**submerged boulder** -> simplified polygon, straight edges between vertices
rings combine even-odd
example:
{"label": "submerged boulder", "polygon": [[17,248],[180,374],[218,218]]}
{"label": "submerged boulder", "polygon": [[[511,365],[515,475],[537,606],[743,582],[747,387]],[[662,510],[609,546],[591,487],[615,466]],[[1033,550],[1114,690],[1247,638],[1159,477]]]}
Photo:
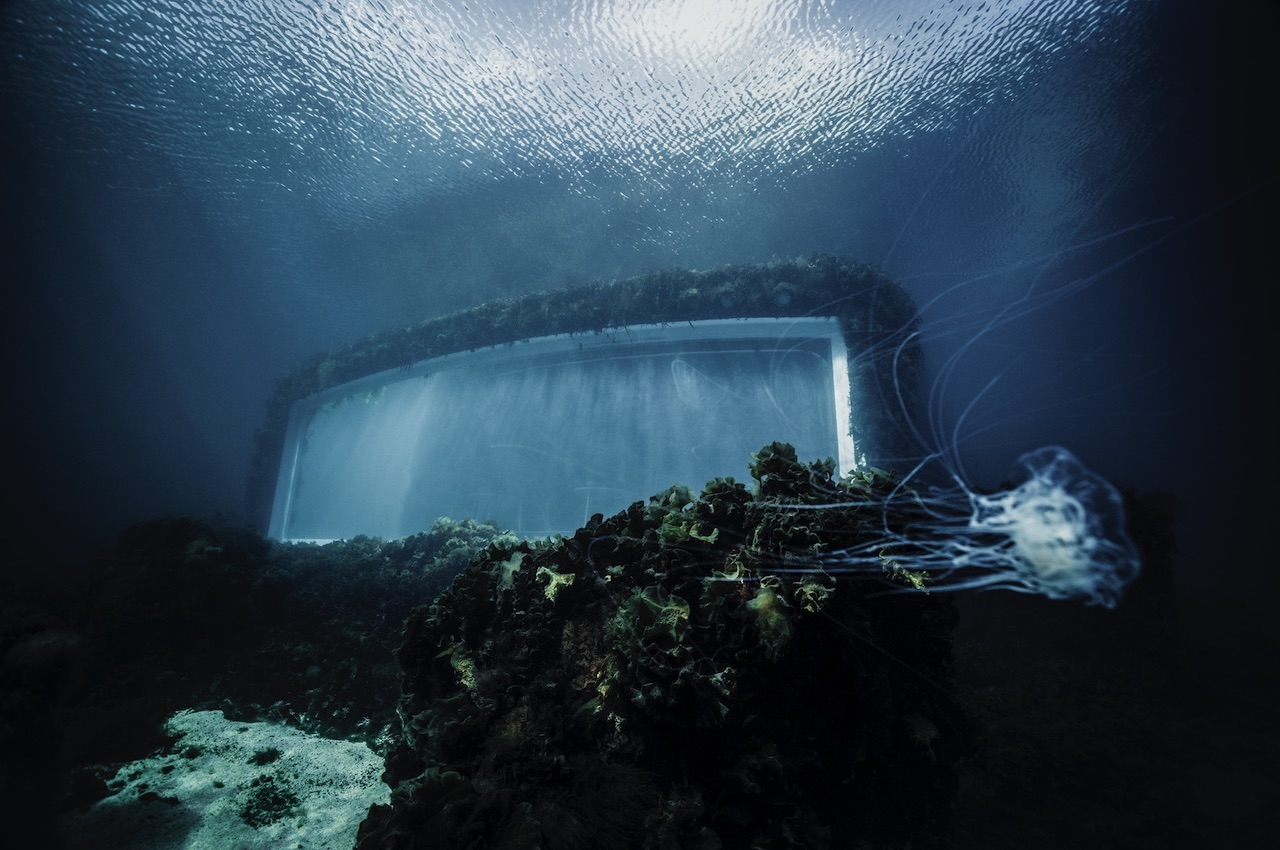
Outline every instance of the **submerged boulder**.
{"label": "submerged boulder", "polygon": [[607,519],[598,514],[571,537],[493,544],[436,601],[410,615],[398,657],[404,673],[403,740],[386,755],[391,804],[373,806],[359,833],[358,848],[456,847],[639,848],[947,846],[959,762],[968,749],[968,732],[951,685],[951,634],[957,618],[950,596],[904,590],[906,579],[892,570],[837,582],[821,568],[827,556],[866,538],[884,520],[874,475],[836,482],[831,462],[800,464],[790,446],[773,444],[754,457],[755,488],[725,478],[709,482],[700,496],[678,486]]}

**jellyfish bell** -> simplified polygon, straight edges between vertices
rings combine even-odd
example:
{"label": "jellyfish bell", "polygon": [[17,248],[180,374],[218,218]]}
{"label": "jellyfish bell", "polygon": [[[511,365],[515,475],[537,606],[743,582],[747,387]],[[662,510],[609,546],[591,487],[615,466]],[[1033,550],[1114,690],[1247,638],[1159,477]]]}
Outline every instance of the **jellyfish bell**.
{"label": "jellyfish bell", "polygon": [[1138,551],[1124,529],[1123,499],[1107,480],[1085,468],[1069,450],[1051,445],[1023,455],[1017,463],[1027,479],[1016,487],[989,496],[967,492],[972,509],[968,525],[973,537],[958,545],[956,566],[992,570],[998,578],[992,585],[1044,595],[1056,599],[1080,599],[1090,604],[1114,607],[1124,587],[1141,571]]}

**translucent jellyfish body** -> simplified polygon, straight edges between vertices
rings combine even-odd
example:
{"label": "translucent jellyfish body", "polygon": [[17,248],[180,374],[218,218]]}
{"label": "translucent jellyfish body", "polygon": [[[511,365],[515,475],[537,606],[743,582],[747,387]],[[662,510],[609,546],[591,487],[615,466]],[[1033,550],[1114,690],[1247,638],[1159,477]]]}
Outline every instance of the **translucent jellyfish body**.
{"label": "translucent jellyfish body", "polygon": [[886,499],[884,533],[861,545],[826,555],[823,571],[839,573],[889,571],[912,578],[912,584],[932,590],[1005,589],[1114,607],[1125,586],[1140,572],[1139,552],[1125,531],[1122,497],[1109,482],[1084,467],[1068,450],[1050,446],[1023,455],[1016,464],[1024,479],[1010,489],[988,495],[974,492],[955,476],[955,487],[922,495],[900,484]]}

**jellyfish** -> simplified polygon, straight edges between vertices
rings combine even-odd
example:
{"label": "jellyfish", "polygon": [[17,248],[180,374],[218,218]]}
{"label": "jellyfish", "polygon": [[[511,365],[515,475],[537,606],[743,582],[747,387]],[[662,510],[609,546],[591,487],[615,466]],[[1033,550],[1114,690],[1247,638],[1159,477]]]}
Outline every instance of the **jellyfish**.
{"label": "jellyfish", "polygon": [[909,581],[894,592],[1004,589],[1113,608],[1142,565],[1137,549],[1125,531],[1123,501],[1116,489],[1104,478],[1086,468],[1069,450],[1058,446],[1047,446],[1022,455],[1015,464],[1023,479],[1010,488],[990,494],[977,493],[956,476],[952,487],[918,493],[900,481],[883,500],[883,531],[853,547],[824,554],[816,572],[838,575],[887,573]]}
{"label": "jellyfish", "polygon": [[[1016,296],[988,310],[974,304],[969,293],[986,275],[970,276],[933,294],[906,325],[890,331],[864,350],[850,353],[862,374],[876,374],[878,362],[889,362],[889,381],[882,391],[897,405],[899,425],[921,451],[913,458],[896,458],[906,464],[907,472],[885,488],[871,488],[882,516],[879,531],[855,546],[824,554],[813,571],[849,577],[890,577],[895,586],[888,592],[985,590],[1004,589],[1113,608],[1142,567],[1137,548],[1126,533],[1123,500],[1116,488],[1062,446],[1050,445],[1024,453],[1015,461],[1011,487],[991,493],[973,484],[965,466],[965,443],[1002,422],[973,423],[977,413],[1005,373],[984,376],[977,391],[963,400],[958,413],[946,414],[954,377],[967,371],[967,359],[982,341],[1000,329],[1055,306],[1093,286],[1110,271],[1150,247],[1148,243],[1119,262],[1050,286],[1041,273],[1030,274]],[[901,376],[914,347],[940,338],[959,341],[936,365],[922,395],[923,416],[919,417]],[[1140,222],[1037,259],[1048,265],[1065,255],[1163,223],[1164,219]],[[854,502],[847,501],[852,491],[833,491],[831,503],[794,506],[802,509],[864,505],[865,492]],[[865,456],[852,474],[868,475]],[[920,483],[932,473],[943,485]],[[930,311],[945,318],[924,321]]]}
{"label": "jellyfish", "polygon": [[[927,392],[925,425],[918,425],[903,394],[896,361],[919,331],[904,331],[894,343],[893,385],[904,425],[919,445],[929,447],[893,485],[880,497],[881,530],[863,543],[823,556],[819,573],[891,575],[899,587],[891,592],[1005,589],[1113,608],[1142,567],[1137,548],[1126,533],[1122,496],[1108,480],[1089,469],[1068,449],[1053,444],[1024,453],[1015,461],[1010,487],[989,493],[971,484],[963,462],[962,444],[978,430],[966,428],[969,417],[1001,376],[993,376],[950,423],[941,414],[946,384],[974,342],[1009,316],[1008,309],[994,320],[989,319],[937,369]],[[932,468],[941,468],[946,485],[920,484]],[[837,496],[830,508],[853,505]]]}

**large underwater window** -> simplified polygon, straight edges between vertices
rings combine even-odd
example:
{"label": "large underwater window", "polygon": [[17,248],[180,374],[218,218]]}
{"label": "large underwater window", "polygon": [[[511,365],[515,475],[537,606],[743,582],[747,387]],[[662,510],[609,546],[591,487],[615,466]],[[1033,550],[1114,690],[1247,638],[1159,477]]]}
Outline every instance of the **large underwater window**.
{"label": "large underwater window", "polygon": [[846,257],[822,255],[701,270],[664,270],[633,278],[569,286],[495,300],[356,340],[336,351],[315,355],[279,381],[257,435],[247,490],[247,510],[278,541],[329,540],[364,535],[395,539],[428,530],[437,518],[488,520],[528,538],[571,533],[597,512],[607,516],[677,485],[698,489],[716,477],[749,478],[750,454],[774,442],[790,442],[801,458],[833,458],[842,473],[869,463],[888,467],[915,451],[910,420],[901,414],[913,404],[919,364],[915,305],[902,288],[877,269]]}
{"label": "large underwater window", "polygon": [[527,537],[573,532],[595,513],[610,514],[676,483],[697,488],[718,475],[746,476],[749,453],[775,440],[790,442],[803,457],[832,457],[844,470],[854,467],[847,350],[839,322],[833,318],[775,319],[755,318],[644,325],[591,333],[560,334],[434,358],[335,386],[295,403],[290,414],[271,519],[270,536],[283,540],[327,540],[363,534],[394,538],[425,530],[438,516],[484,518]]}

